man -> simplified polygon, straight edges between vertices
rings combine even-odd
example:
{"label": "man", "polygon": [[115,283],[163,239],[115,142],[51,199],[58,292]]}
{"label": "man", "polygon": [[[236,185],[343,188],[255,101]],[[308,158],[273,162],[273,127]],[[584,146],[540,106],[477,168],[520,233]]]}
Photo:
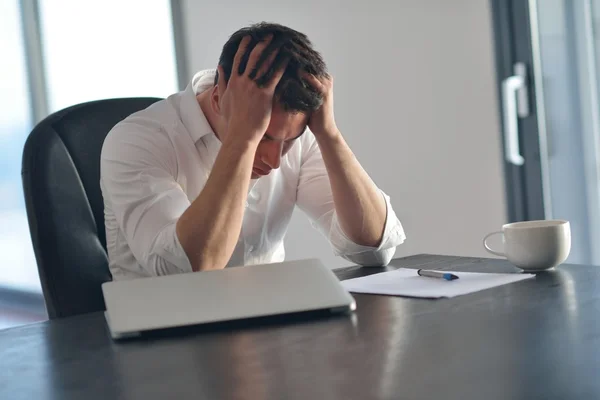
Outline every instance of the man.
{"label": "man", "polygon": [[333,82],[326,71],[325,63],[305,35],[281,25],[262,23],[239,30],[225,44],[216,71],[202,71],[196,75],[187,89],[132,115],[112,129],[103,146],[101,162],[101,185],[104,198],[107,241],[111,272],[115,280],[223,268],[229,265],[243,265],[284,261],[283,239],[295,205],[306,213],[316,227],[330,242],[336,254],[361,265],[386,265],[405,236],[387,196],[378,189],[357,161],[336,125],[333,109]]}

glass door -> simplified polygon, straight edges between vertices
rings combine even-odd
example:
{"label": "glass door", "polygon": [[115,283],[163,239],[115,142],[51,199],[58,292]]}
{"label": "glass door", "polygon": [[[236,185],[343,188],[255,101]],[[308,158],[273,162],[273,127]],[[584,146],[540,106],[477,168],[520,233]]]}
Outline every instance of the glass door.
{"label": "glass door", "polygon": [[573,242],[569,263],[600,264],[600,78],[599,74],[600,38],[600,0],[500,0],[492,1],[495,27],[498,80],[503,127],[508,198],[510,206],[509,214],[512,221],[543,218],[568,219],[571,223]]}

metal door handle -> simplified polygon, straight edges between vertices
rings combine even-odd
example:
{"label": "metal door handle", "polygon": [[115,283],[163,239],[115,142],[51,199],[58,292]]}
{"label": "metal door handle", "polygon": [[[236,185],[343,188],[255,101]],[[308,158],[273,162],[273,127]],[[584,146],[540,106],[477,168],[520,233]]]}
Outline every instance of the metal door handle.
{"label": "metal door handle", "polygon": [[523,165],[525,161],[523,157],[520,153],[519,141],[518,120],[519,117],[523,118],[529,115],[526,75],[526,69],[524,63],[517,63],[514,67],[515,75],[507,78],[502,82],[503,120],[504,126],[505,154],[507,162],[517,166]]}

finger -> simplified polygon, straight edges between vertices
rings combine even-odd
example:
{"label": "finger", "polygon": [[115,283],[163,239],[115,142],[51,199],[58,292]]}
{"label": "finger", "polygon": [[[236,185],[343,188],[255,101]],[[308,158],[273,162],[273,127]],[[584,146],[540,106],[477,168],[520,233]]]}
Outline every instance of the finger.
{"label": "finger", "polygon": [[273,35],[269,34],[265,39],[257,43],[254,48],[250,54],[247,65],[245,69],[246,71],[250,71],[249,74],[255,71],[258,65],[258,61],[262,53],[268,46],[273,39]]}
{"label": "finger", "polygon": [[[266,60],[263,60],[258,71],[253,70],[249,77],[252,79],[256,80],[260,87],[267,79],[268,81],[269,70],[273,64],[276,58],[279,53],[280,48],[276,48],[267,56]],[[268,49],[263,52],[263,54],[266,54]],[[259,63],[261,62],[259,59]]]}
{"label": "finger", "polygon": [[273,37],[273,38],[268,47],[261,53],[260,57],[256,63],[249,77],[258,81],[260,81],[263,77],[268,80],[269,78],[270,70],[273,63],[276,58],[277,54],[288,39],[282,36]]}
{"label": "finger", "polygon": [[244,36],[239,45],[233,60],[232,72],[234,71],[238,71],[238,75],[242,74],[243,72],[240,68],[241,61],[243,57],[247,50],[249,44],[251,40],[251,35],[246,35],[248,36]]}
{"label": "finger", "polygon": [[222,94],[226,88],[227,86],[226,80],[225,77],[225,73],[222,65],[217,66],[217,75],[218,79],[217,84],[220,94]]}
{"label": "finger", "polygon": [[286,56],[279,59],[279,63],[275,65],[274,71],[270,79],[262,84],[266,87],[272,90],[274,90],[277,86],[283,76],[288,65],[290,60],[290,56]]}
{"label": "finger", "polygon": [[305,71],[302,71],[301,74],[302,79],[303,79],[316,91],[320,93],[322,93],[325,91],[325,87],[323,83],[314,75]]}

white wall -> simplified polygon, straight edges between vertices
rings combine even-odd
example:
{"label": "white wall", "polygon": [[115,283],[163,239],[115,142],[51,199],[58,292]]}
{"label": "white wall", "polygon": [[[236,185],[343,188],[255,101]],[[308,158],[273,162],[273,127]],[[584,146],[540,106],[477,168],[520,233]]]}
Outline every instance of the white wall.
{"label": "white wall", "polygon": [[[391,196],[393,205],[405,228],[408,239],[397,251],[397,256],[426,252],[431,253],[474,256],[485,255],[481,247],[481,237],[489,231],[497,230],[506,220],[499,127],[496,101],[491,18],[487,0],[373,0],[369,1],[317,0],[230,0],[210,1],[184,0],[183,6],[189,71],[215,67],[223,44],[231,33],[243,26],[263,20],[282,23],[307,34],[322,53],[335,79],[336,118],[341,130],[360,161],[379,186]],[[301,213],[296,213],[287,238],[288,259],[318,256],[334,267],[348,264],[343,260],[334,258],[326,242],[314,231]]]}

